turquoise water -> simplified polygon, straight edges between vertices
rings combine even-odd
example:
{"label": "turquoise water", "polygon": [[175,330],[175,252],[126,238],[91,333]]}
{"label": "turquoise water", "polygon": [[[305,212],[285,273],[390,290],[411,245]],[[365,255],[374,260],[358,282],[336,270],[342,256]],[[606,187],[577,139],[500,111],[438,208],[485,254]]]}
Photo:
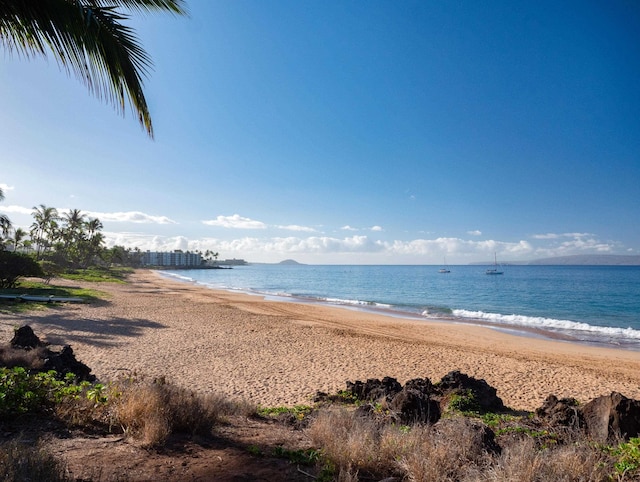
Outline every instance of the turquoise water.
{"label": "turquoise water", "polygon": [[164,275],[214,288],[262,294],[270,298],[324,303],[418,318],[489,324],[494,328],[593,344],[603,344],[640,350],[640,266],[504,266],[502,276],[486,276],[484,266],[451,266],[448,274],[438,273],[438,266],[367,266],[267,265],[256,264],[225,270],[189,270],[161,271]]}

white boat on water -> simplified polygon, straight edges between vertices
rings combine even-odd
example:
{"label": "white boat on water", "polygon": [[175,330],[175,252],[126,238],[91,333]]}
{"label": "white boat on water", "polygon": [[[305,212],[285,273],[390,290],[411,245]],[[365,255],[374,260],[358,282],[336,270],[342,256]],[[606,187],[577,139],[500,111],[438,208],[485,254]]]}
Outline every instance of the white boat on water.
{"label": "white boat on water", "polygon": [[450,273],[450,271],[446,263],[446,257],[444,260],[444,267],[441,268],[437,271],[440,273]]}
{"label": "white boat on water", "polygon": [[494,268],[487,269],[486,272],[487,275],[503,275],[504,273],[503,271],[499,271],[498,269],[497,258],[496,253],[494,253]]}

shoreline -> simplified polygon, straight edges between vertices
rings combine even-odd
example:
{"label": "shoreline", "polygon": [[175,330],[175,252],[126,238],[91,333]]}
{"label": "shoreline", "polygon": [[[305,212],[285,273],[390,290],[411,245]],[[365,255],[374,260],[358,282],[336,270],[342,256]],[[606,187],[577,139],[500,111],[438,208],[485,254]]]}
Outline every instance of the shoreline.
{"label": "shoreline", "polygon": [[[516,336],[561,341],[587,346],[626,350],[640,352],[640,340],[611,336],[607,339],[606,335],[602,333],[585,331],[580,339],[581,330],[556,328],[521,324],[513,324],[496,322],[481,318],[448,316],[444,314],[431,317],[424,316],[417,312],[406,311],[399,307],[375,303],[357,302],[352,303],[323,298],[316,298],[300,296],[291,294],[279,294],[257,291],[217,287],[213,287],[190,278],[157,270],[151,270],[164,279],[188,284],[205,289],[259,297],[266,301],[315,305],[345,310],[351,310],[394,318],[428,322],[458,324],[484,327]],[[572,320],[570,323],[579,323]]]}
{"label": "shoreline", "polygon": [[345,388],[345,382],[390,376],[403,383],[412,378],[428,378],[435,382],[450,371],[456,370],[487,381],[510,408],[531,411],[541,406],[546,396],[573,397],[583,403],[616,390],[629,398],[640,399],[640,353],[631,350],[594,346],[530,336],[520,336],[480,325],[444,321],[418,320],[318,304],[266,300],[259,296],[219,290],[168,278],[149,271],[137,270],[126,284],[96,283],[56,280],[56,284],[88,287],[105,293],[105,302],[84,305],[63,305],[50,309],[14,314],[0,313],[0,335],[6,343],[11,339],[14,327],[29,323],[41,339],[53,345],[71,345],[77,358],[88,365],[99,379],[106,381],[125,375],[142,375],[155,378],[164,377],[177,384],[204,393],[216,392],[248,400],[264,406],[308,404],[317,391],[332,393]]}

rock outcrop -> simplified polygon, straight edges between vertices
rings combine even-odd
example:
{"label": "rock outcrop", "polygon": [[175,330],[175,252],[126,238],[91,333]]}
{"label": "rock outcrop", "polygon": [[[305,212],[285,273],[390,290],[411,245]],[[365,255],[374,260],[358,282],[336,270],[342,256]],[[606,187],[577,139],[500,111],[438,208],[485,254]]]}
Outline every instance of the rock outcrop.
{"label": "rock outcrop", "polygon": [[583,405],[579,405],[575,399],[569,398],[559,399],[553,395],[549,395],[541,407],[536,410],[536,415],[552,427],[567,427],[583,431],[593,440],[600,443],[614,442],[620,439],[627,439],[640,436],[640,401],[628,398],[617,392],[613,392],[609,395],[598,397]]}
{"label": "rock outcrop", "polygon": [[[62,379],[69,373],[73,373],[79,381],[95,381],[96,377],[91,373],[91,369],[83,363],[77,360],[70,345],[64,346],[61,351],[54,351],[48,348],[35,334],[30,326],[26,325],[19,328],[15,331],[14,336],[10,342],[10,346],[13,351],[22,351],[30,353],[30,357],[23,357],[22,360],[29,360],[29,366],[24,367],[32,371],[44,371],[55,370]],[[11,356],[15,359],[15,353]]]}
{"label": "rock outcrop", "polygon": [[583,419],[586,431],[593,440],[603,443],[613,441],[619,438],[629,439],[640,435],[640,401],[628,398],[617,392],[613,392],[609,395],[598,397],[581,407],[580,412]]}
{"label": "rock outcrop", "polygon": [[28,325],[24,325],[15,330],[14,336],[10,342],[10,344],[13,348],[20,349],[28,350],[33,349],[40,347],[44,347],[45,345],[34,332],[32,328]]}
{"label": "rock outcrop", "polygon": [[479,412],[503,412],[507,410],[502,401],[497,395],[497,390],[489,385],[483,380],[479,380],[468,376],[458,371],[453,371],[444,376],[440,382],[434,384],[427,378],[420,378],[408,380],[403,387],[395,378],[386,377],[381,380],[377,379],[370,379],[365,382],[358,381],[352,382],[347,382],[347,392],[358,399],[384,404],[403,423],[407,424],[417,422],[434,424],[439,420],[443,411],[447,410],[451,400],[464,398],[472,402],[474,409]]}

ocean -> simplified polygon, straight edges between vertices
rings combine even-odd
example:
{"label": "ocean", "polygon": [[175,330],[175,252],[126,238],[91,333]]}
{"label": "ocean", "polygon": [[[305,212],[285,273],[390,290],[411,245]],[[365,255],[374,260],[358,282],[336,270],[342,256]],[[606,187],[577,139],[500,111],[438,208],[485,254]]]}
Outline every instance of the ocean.
{"label": "ocean", "polygon": [[382,312],[387,315],[453,322],[484,324],[493,328],[527,336],[545,337],[580,343],[610,346],[640,351],[640,266],[502,266],[503,275],[489,276],[485,274],[486,266],[450,266],[450,273],[438,273],[440,266],[298,265],[251,264],[228,269],[159,271],[162,275],[212,288],[264,295],[267,299],[329,304],[346,308]]}

